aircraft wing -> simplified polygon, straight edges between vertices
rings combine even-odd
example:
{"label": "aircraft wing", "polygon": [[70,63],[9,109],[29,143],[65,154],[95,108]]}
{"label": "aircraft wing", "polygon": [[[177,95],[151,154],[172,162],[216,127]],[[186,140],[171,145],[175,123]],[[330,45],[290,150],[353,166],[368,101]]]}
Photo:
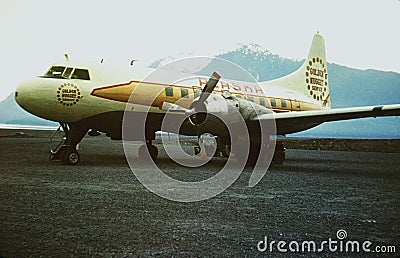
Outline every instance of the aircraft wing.
{"label": "aircraft wing", "polygon": [[360,107],[342,108],[325,110],[307,111],[298,111],[281,113],[263,114],[255,117],[253,120],[262,122],[263,121],[270,121],[275,118],[277,133],[279,135],[302,131],[308,129],[325,122],[370,117],[393,116],[400,116],[400,104],[395,104],[393,105],[371,106]]}

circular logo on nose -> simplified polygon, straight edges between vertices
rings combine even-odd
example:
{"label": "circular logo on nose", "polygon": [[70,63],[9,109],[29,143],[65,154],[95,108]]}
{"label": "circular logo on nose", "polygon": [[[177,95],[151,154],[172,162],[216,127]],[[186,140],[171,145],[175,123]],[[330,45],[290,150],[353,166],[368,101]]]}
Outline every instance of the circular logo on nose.
{"label": "circular logo on nose", "polygon": [[57,99],[59,103],[65,106],[70,106],[74,105],[80,101],[81,97],[81,93],[79,87],[75,85],[72,83],[64,83],[59,86],[57,90]]}

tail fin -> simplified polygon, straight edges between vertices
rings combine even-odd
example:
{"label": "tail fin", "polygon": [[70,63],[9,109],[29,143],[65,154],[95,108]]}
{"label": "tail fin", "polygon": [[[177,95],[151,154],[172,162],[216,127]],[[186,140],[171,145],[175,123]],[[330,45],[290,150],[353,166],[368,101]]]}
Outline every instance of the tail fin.
{"label": "tail fin", "polygon": [[308,57],[300,68],[296,71],[284,77],[270,81],[266,84],[280,86],[305,95],[320,103],[324,108],[331,108],[328,80],[328,73],[327,68],[324,38],[317,32],[314,36],[309,52]]}

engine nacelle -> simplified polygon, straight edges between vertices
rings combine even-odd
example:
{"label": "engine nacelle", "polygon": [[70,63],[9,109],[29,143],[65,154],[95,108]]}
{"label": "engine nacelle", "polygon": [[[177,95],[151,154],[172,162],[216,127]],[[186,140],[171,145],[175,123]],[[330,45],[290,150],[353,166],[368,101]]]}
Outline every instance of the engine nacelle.
{"label": "engine nacelle", "polygon": [[256,116],[263,114],[271,113],[272,111],[264,106],[242,99],[234,97],[230,95],[211,94],[204,103],[199,102],[198,100],[194,101],[191,107],[195,110],[195,113],[189,117],[189,121],[196,126],[199,133],[211,133],[214,135],[222,137],[229,135],[228,131],[228,127],[246,123]]}

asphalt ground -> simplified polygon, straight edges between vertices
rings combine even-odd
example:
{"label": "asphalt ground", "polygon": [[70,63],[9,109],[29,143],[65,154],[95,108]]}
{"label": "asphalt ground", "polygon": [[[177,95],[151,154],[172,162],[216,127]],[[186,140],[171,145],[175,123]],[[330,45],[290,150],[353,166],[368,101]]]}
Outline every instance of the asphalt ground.
{"label": "asphalt ground", "polygon": [[[91,256],[121,257],[152,256],[167,257],[200,256],[212,257],[297,256],[386,256],[391,257],[400,255],[400,153],[388,153],[304,150],[287,150],[287,161],[282,165],[272,165],[260,183],[252,188],[247,186],[252,171],[247,167],[236,182],[220,195],[204,201],[189,203],[182,203],[166,200],[149,191],[135,178],[126,161],[121,142],[111,141],[106,137],[85,138],[81,145],[81,163],[77,166],[65,166],[58,162],[48,162],[50,144],[46,138],[0,138],[0,257],[41,257]],[[302,241],[314,241],[319,247],[322,242],[331,239],[340,242],[336,235],[339,230],[346,230],[347,236],[343,241],[371,242],[370,248],[395,246],[396,253],[375,253],[330,251],[326,244],[322,252],[301,251]],[[197,181],[211,177],[224,165],[224,159],[218,157],[206,166],[196,169],[183,168],[173,162],[161,151],[157,164],[170,176],[190,181]],[[300,243],[300,252],[280,253],[276,244],[280,241],[286,241],[285,249],[292,240]],[[259,252],[257,245],[266,238],[269,243],[275,240],[272,251]]]}

